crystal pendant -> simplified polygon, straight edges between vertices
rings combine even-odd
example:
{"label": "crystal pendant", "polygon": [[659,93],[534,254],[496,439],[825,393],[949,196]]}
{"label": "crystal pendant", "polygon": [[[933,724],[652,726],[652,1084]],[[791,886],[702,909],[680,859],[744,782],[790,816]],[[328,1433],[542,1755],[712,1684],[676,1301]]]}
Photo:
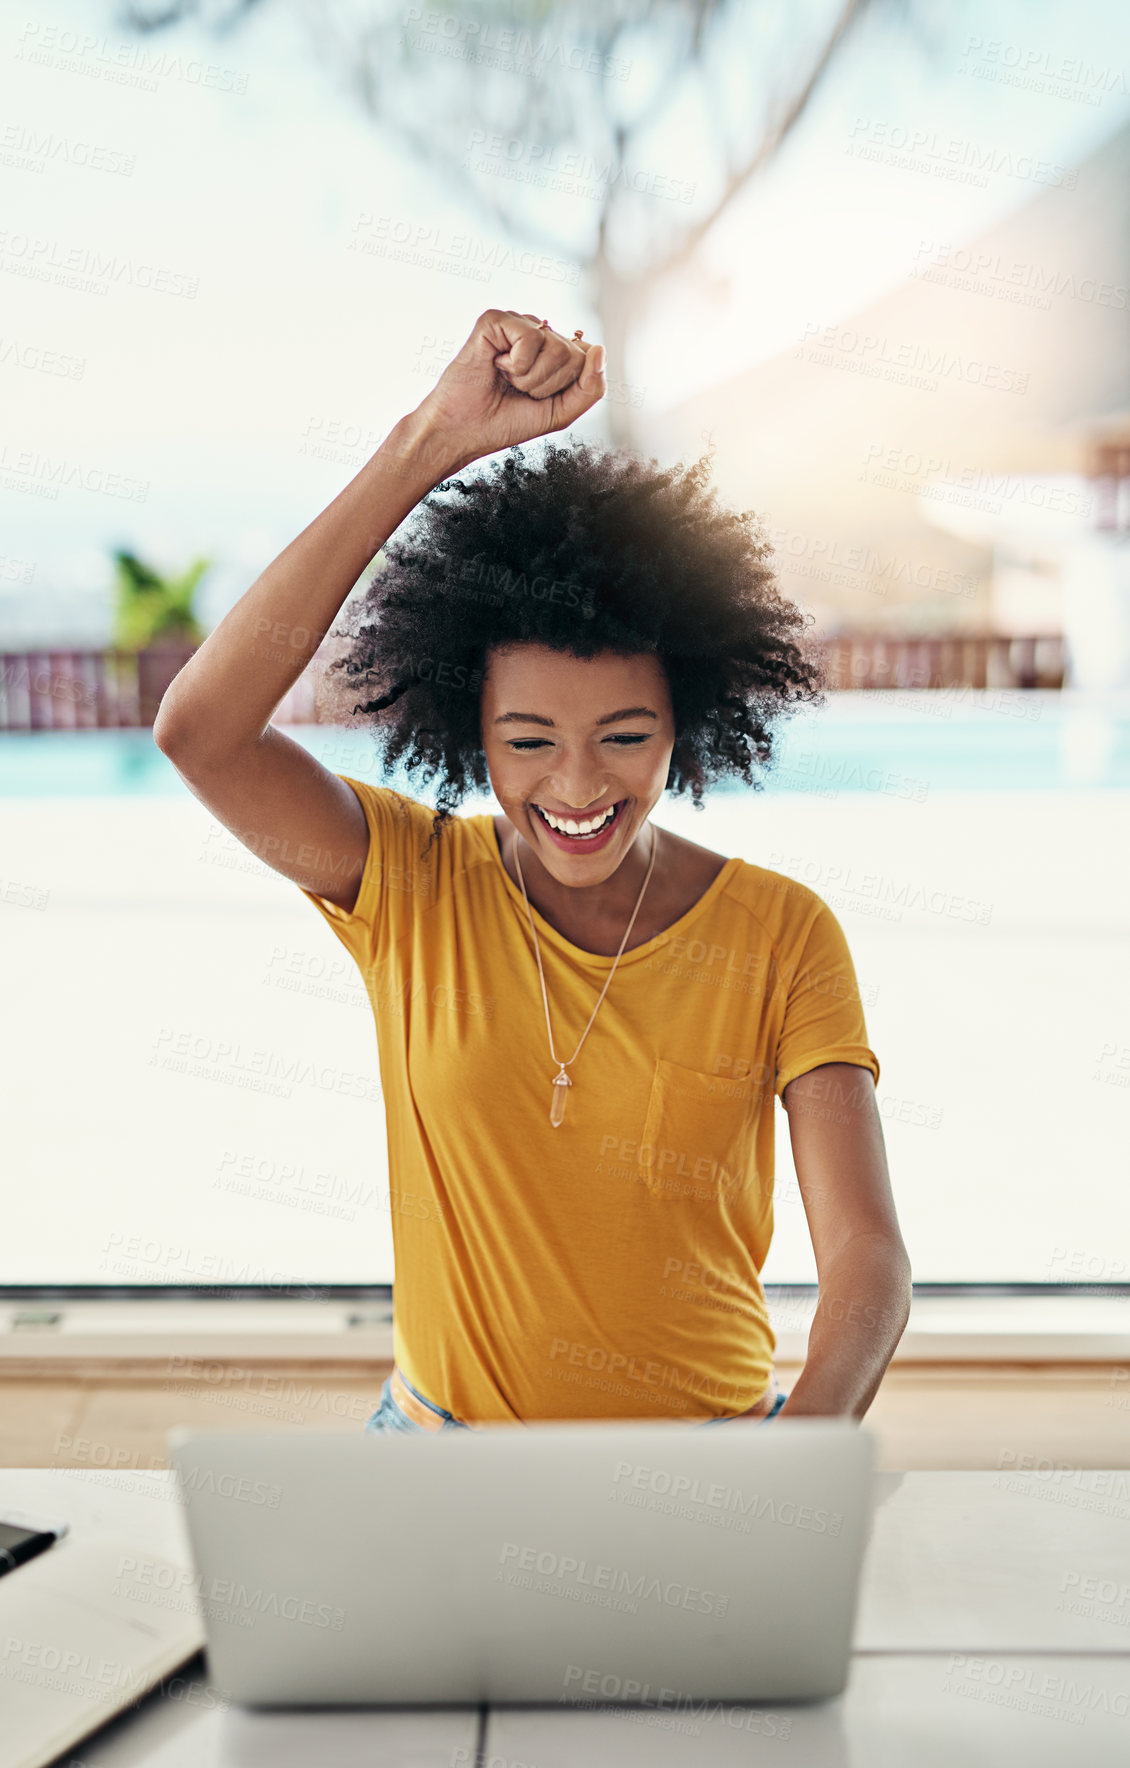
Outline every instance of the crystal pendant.
{"label": "crystal pendant", "polygon": [[550,1115],[550,1121],[554,1128],[560,1126],[564,1116],[566,1100],[566,1089],[573,1084],[563,1064],[560,1071],[553,1081],[554,1091]]}

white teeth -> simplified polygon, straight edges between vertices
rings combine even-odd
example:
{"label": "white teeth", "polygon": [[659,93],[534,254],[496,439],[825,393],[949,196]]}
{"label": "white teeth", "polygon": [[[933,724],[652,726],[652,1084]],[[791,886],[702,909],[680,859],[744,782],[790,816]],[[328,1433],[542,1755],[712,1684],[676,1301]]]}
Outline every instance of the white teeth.
{"label": "white teeth", "polygon": [[612,806],[603,816],[589,821],[578,822],[572,819],[559,819],[546,811],[540,806],[536,806],[539,812],[552,828],[573,836],[590,834],[605,826],[615,814],[616,806]]}

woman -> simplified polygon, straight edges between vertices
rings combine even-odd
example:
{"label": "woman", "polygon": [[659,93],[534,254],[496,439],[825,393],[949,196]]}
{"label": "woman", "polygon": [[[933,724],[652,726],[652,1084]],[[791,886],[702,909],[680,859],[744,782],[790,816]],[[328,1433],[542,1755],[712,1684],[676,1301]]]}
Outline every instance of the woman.
{"label": "woman", "polygon": [[[627,455],[551,444],[535,465],[516,450],[486,473],[444,483],[479,458],[567,427],[604,395],[604,351],[526,314],[490,309],[419,408],[401,421],[356,478],[253,584],[180,673],[163,701],[154,736],[193,791],[242,841],[301,889],[358,962],[374,1009],[386,1109],[396,1271],[395,1366],[367,1429],[443,1430],[496,1422],[609,1417],[765,1421],[779,1414],[864,1416],[909,1315],[910,1272],[891,1197],[875,1094],[877,1074],[843,930],[817,894],[788,878],[659,829],[648,819],[666,789],[694,794],[728,773],[756,786],[779,716],[818,695],[818,669],[797,642],[803,616],[777,593],[756,526],[716,504],[701,466],[667,473]],[[387,759],[440,782],[435,812],[405,794],[328,771],[269,722],[371,560],[417,503],[421,507],[368,590],[343,668],[352,711],[371,720]],[[805,1367],[787,1396],[778,1390],[760,1272],[772,1237],[774,1095],[783,1100],[821,1282]],[[451,815],[468,788],[492,787],[502,811],[497,817]]]}

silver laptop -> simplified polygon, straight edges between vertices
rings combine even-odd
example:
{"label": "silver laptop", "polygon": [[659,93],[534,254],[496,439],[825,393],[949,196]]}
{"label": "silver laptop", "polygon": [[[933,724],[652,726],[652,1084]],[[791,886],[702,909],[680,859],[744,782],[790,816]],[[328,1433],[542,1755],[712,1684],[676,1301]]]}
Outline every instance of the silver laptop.
{"label": "silver laptop", "polygon": [[229,1698],[244,1705],[640,1704],[677,1709],[683,1702],[811,1700],[836,1696],[846,1685],[862,1561],[869,1531],[874,1450],[872,1434],[846,1419],[782,1418],[769,1426],[734,1424],[703,1429],[648,1421],[496,1426],[439,1434],[234,1433],[178,1428],[167,1436],[186,1514],[212,1678]]}

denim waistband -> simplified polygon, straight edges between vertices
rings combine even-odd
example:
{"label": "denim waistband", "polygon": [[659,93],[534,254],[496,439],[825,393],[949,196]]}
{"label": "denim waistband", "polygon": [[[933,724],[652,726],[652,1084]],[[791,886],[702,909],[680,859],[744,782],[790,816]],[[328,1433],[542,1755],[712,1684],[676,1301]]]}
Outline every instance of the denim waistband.
{"label": "denim waistband", "polygon": [[[426,1397],[409,1381],[400,1367],[396,1364],[395,1368],[399,1379],[408,1390],[420,1403],[446,1422],[460,1428],[472,1428],[455,1419],[454,1415]],[[387,1380],[391,1381],[391,1375]]]}
{"label": "denim waistband", "polygon": [[[390,1392],[391,1375],[383,1385],[377,1410],[366,1423],[365,1430],[379,1431],[385,1429],[426,1432],[427,1427],[407,1415]],[[428,1398],[409,1382],[398,1365],[395,1371],[399,1380],[419,1403],[438,1417],[441,1429],[471,1429],[472,1427],[456,1419],[452,1413]],[[779,1390],[769,1411],[761,1417],[743,1421],[761,1424],[768,1423],[780,1413],[788,1398],[788,1393]],[[696,1427],[724,1424],[737,1421],[742,1416],[732,1414],[698,1421]]]}

